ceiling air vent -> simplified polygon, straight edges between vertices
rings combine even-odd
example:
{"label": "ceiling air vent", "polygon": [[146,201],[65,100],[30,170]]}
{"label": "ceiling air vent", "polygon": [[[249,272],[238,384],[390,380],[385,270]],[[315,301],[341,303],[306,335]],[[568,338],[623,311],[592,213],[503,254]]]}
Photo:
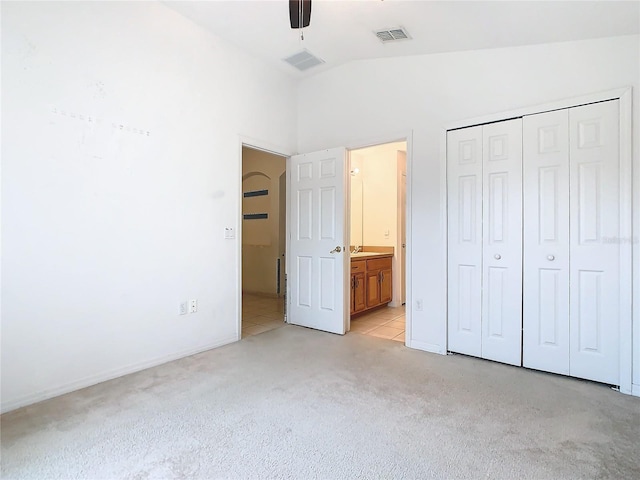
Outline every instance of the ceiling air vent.
{"label": "ceiling air vent", "polygon": [[395,28],[386,29],[380,30],[375,32],[375,35],[384,43],[401,40],[406,40],[411,38],[406,30],[402,27],[397,27]]}
{"label": "ceiling air vent", "polygon": [[301,71],[304,71],[312,67],[325,63],[323,60],[315,56],[306,50],[302,51],[284,59],[284,61],[288,63],[292,66]]}

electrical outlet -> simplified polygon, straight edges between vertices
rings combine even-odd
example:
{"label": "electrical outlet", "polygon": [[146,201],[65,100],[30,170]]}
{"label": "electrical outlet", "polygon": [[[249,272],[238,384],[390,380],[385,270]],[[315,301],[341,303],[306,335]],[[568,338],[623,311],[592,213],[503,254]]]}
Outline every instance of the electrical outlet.
{"label": "electrical outlet", "polygon": [[189,301],[189,313],[193,313],[197,312],[197,299],[193,299]]}
{"label": "electrical outlet", "polygon": [[422,299],[418,299],[420,300],[416,300],[416,311],[423,311],[423,303]]}
{"label": "electrical outlet", "polygon": [[182,302],[181,302],[179,306],[179,313],[180,315],[184,315],[188,313],[188,302],[186,301]]}

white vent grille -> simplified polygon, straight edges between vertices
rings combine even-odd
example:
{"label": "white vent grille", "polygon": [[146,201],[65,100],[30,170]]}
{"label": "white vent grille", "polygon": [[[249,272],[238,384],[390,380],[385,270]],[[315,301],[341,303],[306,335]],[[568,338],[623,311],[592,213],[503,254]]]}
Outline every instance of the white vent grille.
{"label": "white vent grille", "polygon": [[284,59],[284,61],[288,63],[300,71],[304,71],[312,67],[325,63],[323,60],[315,56],[306,50],[302,51]]}
{"label": "white vent grille", "polygon": [[375,32],[375,35],[384,43],[401,40],[407,40],[411,38],[407,31],[402,27],[395,27],[397,28],[392,28],[380,30]]}

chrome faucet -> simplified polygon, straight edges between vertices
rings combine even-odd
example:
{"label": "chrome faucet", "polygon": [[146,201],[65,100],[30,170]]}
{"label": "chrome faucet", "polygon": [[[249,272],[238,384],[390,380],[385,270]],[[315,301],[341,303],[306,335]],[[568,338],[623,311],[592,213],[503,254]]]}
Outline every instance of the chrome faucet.
{"label": "chrome faucet", "polygon": [[357,245],[351,253],[354,254],[356,254],[360,252],[361,250],[361,246]]}

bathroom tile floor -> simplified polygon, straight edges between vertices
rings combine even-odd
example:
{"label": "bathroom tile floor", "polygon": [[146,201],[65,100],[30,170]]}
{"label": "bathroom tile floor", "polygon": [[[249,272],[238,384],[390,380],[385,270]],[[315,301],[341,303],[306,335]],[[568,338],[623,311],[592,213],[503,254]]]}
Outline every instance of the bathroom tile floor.
{"label": "bathroom tile floor", "polygon": [[[276,298],[251,294],[243,294],[242,331],[242,338],[263,333],[284,326],[284,297]],[[405,338],[405,306],[400,307],[385,307],[368,312],[351,319],[351,332],[404,342]]]}
{"label": "bathroom tile floor", "polygon": [[250,294],[243,294],[242,317],[242,338],[262,333],[285,325],[284,320],[284,297],[275,298]]}
{"label": "bathroom tile floor", "polygon": [[355,317],[351,318],[351,332],[387,339],[403,342],[405,341],[405,306],[399,307],[385,307],[371,311]]}

